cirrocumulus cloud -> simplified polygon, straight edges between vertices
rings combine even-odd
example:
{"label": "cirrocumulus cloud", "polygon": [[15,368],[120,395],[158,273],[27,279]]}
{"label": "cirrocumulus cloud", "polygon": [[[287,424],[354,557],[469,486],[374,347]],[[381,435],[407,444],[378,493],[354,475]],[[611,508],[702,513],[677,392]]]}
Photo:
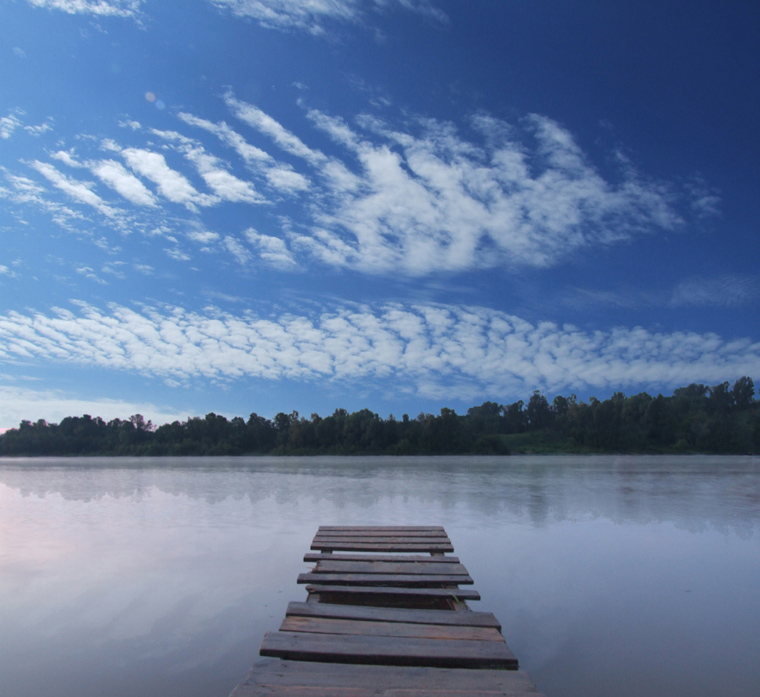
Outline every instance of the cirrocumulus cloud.
{"label": "cirrocumulus cloud", "polygon": [[332,307],[313,315],[286,314],[264,317],[249,312],[235,315],[213,309],[200,314],[180,308],[143,308],[140,312],[117,304],[104,310],[83,303],[77,311],[60,310],[46,314],[9,313],[0,318],[0,359],[4,362],[69,362],[175,380],[260,378],[265,380],[332,381],[390,386],[432,397],[470,398],[474,396],[522,394],[537,387],[549,391],[648,386],[665,389],[695,381],[713,382],[760,372],[760,344],[747,339],[727,341],[716,335],[689,332],[655,333],[642,328],[622,328],[592,333],[550,322],[532,323],[499,311],[478,307],[425,304],[410,306],[390,304],[374,307]]}

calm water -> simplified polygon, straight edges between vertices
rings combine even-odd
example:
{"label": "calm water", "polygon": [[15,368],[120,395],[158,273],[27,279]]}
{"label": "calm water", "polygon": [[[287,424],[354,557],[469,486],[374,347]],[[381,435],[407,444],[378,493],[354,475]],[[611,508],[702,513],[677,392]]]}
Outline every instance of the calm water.
{"label": "calm water", "polygon": [[444,524],[484,599],[472,607],[493,612],[501,619],[507,641],[540,689],[550,697],[759,696],[760,681],[760,461],[756,458],[661,457],[399,458],[0,460],[0,693],[5,697],[39,696],[226,697],[254,662],[264,632],[278,627],[288,601],[306,598],[295,577],[307,568],[301,561],[318,524]]}

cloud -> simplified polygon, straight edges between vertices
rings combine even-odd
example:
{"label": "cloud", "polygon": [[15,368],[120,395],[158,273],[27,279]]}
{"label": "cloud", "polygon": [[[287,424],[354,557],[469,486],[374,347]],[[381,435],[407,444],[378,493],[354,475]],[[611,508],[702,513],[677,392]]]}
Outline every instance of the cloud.
{"label": "cloud", "polygon": [[293,193],[305,190],[309,187],[309,180],[303,175],[296,172],[288,165],[281,163],[277,163],[269,153],[249,143],[238,133],[224,122],[216,123],[185,113],[180,113],[179,118],[187,124],[201,128],[215,135],[224,143],[235,150],[238,154],[254,172],[264,173],[269,185],[278,190]]}
{"label": "cloud", "polygon": [[169,257],[177,261],[190,261],[192,258],[178,247],[173,248],[166,248],[164,250]]}
{"label": "cloud", "polygon": [[688,306],[733,308],[748,304],[756,299],[760,293],[760,288],[757,277],[728,274],[712,278],[696,277],[684,280],[674,290],[669,302],[670,307],[684,307]]}
{"label": "cloud", "polygon": [[691,207],[698,218],[702,219],[714,217],[720,215],[720,207],[721,199],[718,190],[710,186],[700,177],[694,177],[687,185],[687,189],[691,195]]}
{"label": "cloud", "polygon": [[51,131],[53,128],[53,124],[54,122],[52,118],[48,117],[43,123],[38,125],[34,125],[24,126],[24,130],[33,136],[38,137],[47,132]]}
{"label": "cloud", "polygon": [[575,309],[588,310],[595,307],[614,307],[623,309],[638,310],[651,307],[668,307],[672,309],[679,309],[685,307],[707,307],[734,308],[754,303],[760,295],[760,284],[757,276],[727,274],[716,277],[692,277],[684,280],[671,290],[649,290],[630,289],[623,291],[575,288],[570,288],[560,300],[561,303]]}
{"label": "cloud", "polygon": [[263,203],[267,200],[255,191],[253,185],[234,176],[227,170],[225,165],[219,158],[206,152],[205,148],[198,142],[175,131],[163,131],[152,129],[151,132],[165,139],[176,143],[176,147],[195,167],[206,183],[215,193],[219,200],[225,200],[233,202],[258,203]]}
{"label": "cloud", "polygon": [[94,281],[99,284],[103,285],[107,285],[107,282],[99,277],[95,272],[93,268],[88,266],[81,266],[76,269],[76,273],[80,274],[89,279]]}
{"label": "cloud", "polygon": [[606,290],[579,288],[572,288],[565,292],[560,300],[562,304],[573,309],[586,310],[590,308],[611,307],[634,310],[643,307],[663,304],[657,294],[649,292],[643,293],[639,291],[620,292],[612,290]]}
{"label": "cloud", "polygon": [[100,417],[107,421],[116,418],[124,419],[139,413],[156,425],[186,419],[190,410],[182,411],[145,402],[134,402],[122,400],[79,397],[75,398],[56,390],[36,390],[7,384],[0,386],[0,424],[4,428],[16,427],[23,419],[35,421],[43,419],[51,423],[58,423],[67,416],[88,414]]}
{"label": "cloud", "polygon": [[60,11],[70,14],[88,14],[97,16],[130,17],[136,17],[144,0],[27,0],[28,3],[36,7]]}
{"label": "cloud", "polygon": [[60,362],[132,372],[163,379],[195,380],[210,379],[232,381],[244,378],[291,379],[307,382],[336,381],[428,394],[438,393],[463,398],[520,396],[535,388],[551,392],[648,386],[660,389],[696,382],[716,383],[760,371],[760,344],[747,339],[727,341],[714,334],[687,332],[657,333],[638,327],[592,332],[550,322],[534,323],[487,308],[428,304],[409,306],[390,304],[371,308],[341,307],[325,308],[313,315],[287,313],[265,318],[249,312],[237,315],[210,309],[198,314],[177,307],[136,311],[115,304],[106,311],[82,303],[77,314],[62,309],[52,314],[12,312],[0,317],[0,362]]}
{"label": "cloud", "polygon": [[50,153],[50,157],[63,163],[72,168],[82,168],[86,166],[83,163],[76,159],[74,150],[73,148],[68,151],[64,150],[55,151]]}
{"label": "cloud", "polygon": [[223,122],[219,123],[215,123],[195,116],[191,114],[182,112],[178,114],[179,118],[189,125],[201,128],[215,135],[229,146],[234,148],[241,157],[247,162],[271,162],[272,158],[268,153],[246,142],[244,138]]}
{"label": "cloud", "polygon": [[292,269],[296,267],[297,263],[282,239],[275,237],[261,234],[252,228],[248,228],[244,233],[248,241],[253,247],[257,249],[262,260],[273,266],[283,269]]}
{"label": "cloud", "polygon": [[[676,229],[684,222],[674,206],[672,193],[666,185],[641,179],[627,169],[617,183],[605,180],[591,165],[569,132],[547,117],[531,115],[518,128],[485,115],[473,118],[471,126],[481,140],[465,139],[452,124],[429,119],[417,119],[401,130],[369,116],[357,119],[361,130],[352,129],[345,121],[312,109],[308,115],[313,124],[349,153],[346,158],[323,161],[321,153],[305,158],[316,167],[319,163],[324,195],[313,205],[311,234],[296,239],[295,246],[327,262],[372,273],[402,272],[413,276],[439,271],[457,271],[503,265],[549,267],[585,247],[617,243],[644,232]],[[236,101],[237,113],[246,110]],[[294,150],[276,138],[285,149]]]}
{"label": "cloud", "polygon": [[197,170],[208,186],[220,199],[235,202],[259,204],[267,202],[265,198],[258,193],[250,182],[242,180],[234,176],[222,166],[221,160],[209,154],[200,145],[186,149],[185,156],[195,165]]}
{"label": "cloud", "polygon": [[[184,205],[203,227],[203,209],[234,203],[267,205],[272,221],[288,219],[288,228],[270,227],[254,245],[260,258],[283,267],[306,266],[314,262],[374,275],[422,276],[440,273],[458,273],[489,268],[551,268],[590,248],[622,243],[640,235],[681,230],[696,200],[702,201],[690,214],[698,217],[718,202],[695,184],[680,188],[640,176],[628,160],[614,176],[602,176],[568,130],[545,116],[533,115],[511,124],[481,112],[459,125],[415,115],[383,120],[364,114],[350,121],[311,108],[304,119],[297,117],[298,135],[256,106],[240,100],[229,90],[223,98],[234,117],[271,142],[271,153],[253,145],[229,125],[182,112],[178,122],[214,135],[243,161],[229,162],[214,151],[212,146],[174,130],[138,129],[132,137],[146,140],[126,148],[112,140],[78,139],[79,156],[61,146],[49,156],[76,168],[86,168],[137,208],[117,212],[97,194],[93,183],[71,179],[41,159],[34,161],[36,169],[74,202],[99,209],[119,231],[143,231],[177,226],[176,214],[166,202]],[[332,141],[324,150],[309,145],[309,135]],[[110,156],[104,159],[86,151],[96,141]],[[234,172],[242,164],[251,174],[245,179]],[[162,139],[161,150],[148,140],[152,135]]]}
{"label": "cloud", "polygon": [[189,239],[202,244],[209,244],[218,241],[220,237],[217,233],[205,230],[193,230],[185,234]]}
{"label": "cloud", "polygon": [[92,190],[95,185],[91,182],[87,182],[79,180],[74,180],[64,175],[50,164],[35,160],[30,164],[55,186],[76,201],[89,205],[108,217],[113,217],[117,212]]}
{"label": "cloud", "polygon": [[304,31],[315,35],[324,34],[326,21],[353,23],[358,23],[371,11],[398,8],[416,13],[441,22],[447,22],[447,16],[427,0],[311,0],[307,2],[300,0],[208,0],[211,4],[230,11],[233,15],[253,19],[263,26],[271,29]]}
{"label": "cloud", "polygon": [[227,250],[235,257],[239,264],[245,266],[249,264],[253,258],[251,252],[247,249],[236,239],[230,236],[224,238],[224,244]]}
{"label": "cloud", "polygon": [[24,113],[18,110],[9,113],[7,116],[0,118],[0,139],[9,139],[15,130],[20,127],[22,123],[18,117]]}
{"label": "cloud", "polygon": [[68,231],[80,230],[74,227],[74,222],[81,222],[85,218],[80,212],[58,203],[45,199],[45,190],[34,181],[26,177],[10,173],[4,168],[0,166],[0,171],[3,175],[10,188],[0,186],[0,197],[17,204],[34,206],[48,213],[59,226]]}
{"label": "cloud", "polygon": [[137,205],[151,207],[156,207],[157,203],[156,197],[148,190],[142,182],[129,172],[119,163],[113,160],[102,160],[89,163],[90,170],[106,184],[126,199]]}
{"label": "cloud", "polygon": [[311,149],[297,136],[283,127],[280,123],[257,107],[253,105],[237,100],[229,91],[225,96],[225,102],[236,117],[251,127],[270,137],[280,148],[289,153],[304,159],[312,165],[319,166],[327,161],[326,155],[317,150]]}
{"label": "cloud", "polygon": [[161,194],[170,201],[183,204],[191,210],[195,210],[196,206],[206,206],[213,205],[218,200],[208,195],[199,193],[184,175],[170,168],[162,154],[139,148],[126,148],[120,152],[132,170],[156,184]]}

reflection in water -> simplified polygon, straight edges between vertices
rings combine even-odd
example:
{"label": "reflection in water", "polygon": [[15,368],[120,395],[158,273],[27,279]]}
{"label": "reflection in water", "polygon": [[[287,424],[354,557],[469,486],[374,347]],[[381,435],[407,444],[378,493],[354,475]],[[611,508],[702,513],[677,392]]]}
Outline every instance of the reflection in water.
{"label": "reflection in water", "polygon": [[553,697],[639,694],[670,695],[755,694],[760,680],[760,610],[755,598],[760,582],[760,464],[756,458],[676,457],[487,457],[479,458],[309,458],[0,460],[0,671],[4,694],[23,696],[51,692],[61,695],[225,695],[246,673],[265,631],[278,627],[287,601],[304,597],[294,578],[306,568],[300,560],[318,524],[444,524],[484,598],[478,609],[491,610],[502,619],[508,642],[544,692]]}
{"label": "reflection in water", "polygon": [[695,532],[709,525],[724,532],[750,533],[760,518],[760,484],[757,457],[602,456],[514,457],[507,458],[481,457],[401,458],[146,458],[28,459],[21,468],[16,460],[0,459],[0,482],[19,491],[23,496],[59,494],[66,500],[91,501],[105,497],[141,499],[155,490],[212,504],[230,499],[257,502],[271,498],[283,507],[307,499],[314,503],[327,502],[339,509],[351,504],[370,508],[389,498],[410,496],[419,501],[438,502],[445,510],[463,505],[483,515],[508,514],[522,520],[527,515],[536,526],[585,515],[604,517],[619,523],[673,522]]}

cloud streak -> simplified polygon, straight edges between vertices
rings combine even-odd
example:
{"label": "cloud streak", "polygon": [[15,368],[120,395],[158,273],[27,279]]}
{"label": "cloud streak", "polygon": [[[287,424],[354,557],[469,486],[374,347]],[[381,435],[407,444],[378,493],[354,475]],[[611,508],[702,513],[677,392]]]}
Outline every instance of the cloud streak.
{"label": "cloud streak", "polygon": [[303,31],[315,35],[324,35],[326,22],[360,23],[371,11],[401,9],[422,15],[442,23],[447,21],[447,16],[427,0],[311,0],[307,3],[302,0],[208,0],[213,5],[230,12],[235,16],[252,19],[262,26],[270,29]]}
{"label": "cloud streak", "polygon": [[126,18],[131,17],[136,17],[144,0],[26,0],[30,5],[40,8],[62,11],[68,14],[86,14],[103,17],[109,16]]}
{"label": "cloud streak", "polygon": [[712,307],[735,308],[754,301],[760,293],[760,286],[756,277],[728,274],[713,278],[695,277],[684,280],[676,287],[669,302],[670,307]]}
{"label": "cloud streak", "polygon": [[657,333],[638,327],[591,333],[549,322],[534,324],[512,315],[480,307],[433,305],[386,305],[373,308],[337,307],[312,315],[285,314],[267,319],[248,312],[238,316],[214,310],[198,313],[178,308],[133,310],[114,304],[107,312],[83,303],[78,313],[60,310],[53,314],[10,313],[0,318],[0,360],[7,362],[65,362],[138,373],[168,380],[184,380],[260,378],[269,380],[332,381],[374,384],[377,389],[407,391],[430,397],[470,398],[520,395],[537,387],[551,392],[648,386],[661,389],[697,381],[710,383],[760,371],[760,344],[746,339],[727,341],[716,335],[690,332]]}
{"label": "cloud streak", "polygon": [[[551,267],[583,247],[614,244],[648,231],[677,229],[683,222],[665,185],[643,181],[626,171],[617,184],[606,180],[591,166],[569,132],[550,119],[533,114],[518,129],[491,117],[479,116],[472,120],[472,128],[481,135],[480,141],[464,139],[452,124],[424,118],[402,131],[371,117],[359,118],[360,131],[315,109],[308,113],[312,122],[352,155],[357,166],[353,169],[356,179],[343,183],[335,178],[324,183],[333,196],[316,208],[313,235],[300,237],[295,244],[328,262],[353,267],[372,273],[402,270],[410,275],[422,275],[439,270],[454,271],[499,266]],[[340,164],[348,169],[349,158]]]}
{"label": "cloud streak", "polygon": [[[137,129],[129,137],[144,140],[125,147],[111,139],[99,142],[108,159],[85,152],[77,160],[73,150],[60,149],[48,155],[70,166],[89,170],[100,182],[71,179],[40,157],[31,165],[71,201],[100,210],[117,230],[151,231],[176,226],[178,213],[171,204],[183,206],[203,228],[204,209],[242,204],[266,207],[267,214],[225,231],[225,236],[238,235],[251,223],[259,230],[254,245],[260,253],[247,255],[235,243],[221,246],[240,262],[271,264],[281,268],[319,264],[373,274],[418,277],[440,273],[461,273],[490,268],[551,268],[590,248],[619,244],[640,235],[682,229],[689,209],[688,190],[679,197],[671,185],[642,178],[628,162],[615,177],[602,177],[568,131],[545,116],[531,115],[514,125],[480,113],[459,128],[448,122],[413,115],[396,124],[364,114],[349,122],[313,108],[298,123],[299,135],[259,108],[227,92],[223,98],[242,131],[250,129],[266,150],[224,122],[214,122],[182,111],[179,122],[212,135],[243,161],[231,162],[214,152],[211,146],[176,130]],[[134,206],[127,221],[122,210],[107,202],[95,186],[101,182]],[[333,142],[320,150],[307,143],[315,135]],[[87,149],[92,139],[81,137],[77,147]],[[153,135],[163,140],[158,145],[148,139]],[[244,178],[237,169],[251,173]]]}
{"label": "cloud streak", "polygon": [[119,163],[113,160],[101,160],[90,164],[91,171],[106,184],[122,196],[134,204],[153,208],[157,206],[156,198],[139,179],[130,173]]}
{"label": "cloud streak", "polygon": [[6,140],[10,138],[15,130],[20,127],[22,123],[18,116],[23,112],[16,110],[15,112],[11,112],[6,116],[0,118],[0,139]]}
{"label": "cloud streak", "polygon": [[117,212],[92,190],[92,183],[73,179],[64,175],[52,165],[35,160],[30,164],[56,187],[62,191],[75,201],[85,204],[94,208],[104,215],[112,218]]}

